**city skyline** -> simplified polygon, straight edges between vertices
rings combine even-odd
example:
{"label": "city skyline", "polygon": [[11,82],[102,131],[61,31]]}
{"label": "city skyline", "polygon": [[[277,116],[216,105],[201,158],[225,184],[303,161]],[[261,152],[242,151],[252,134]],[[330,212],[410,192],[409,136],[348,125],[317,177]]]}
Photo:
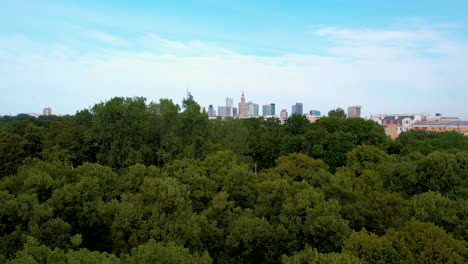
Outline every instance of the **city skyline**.
{"label": "city skyline", "polygon": [[167,3],[148,1],[106,1],[26,0],[22,1],[4,0],[0,12],[0,23],[9,26],[0,28],[0,116],[35,111],[39,113],[44,106],[51,106],[57,114],[71,114],[116,96],[142,96],[153,102],[165,97],[179,104],[187,88],[193,93],[200,105],[221,105],[226,95],[237,102],[242,89],[248,94],[248,100],[260,104],[276,103],[276,114],[299,101],[304,104],[304,112],[317,108],[324,113],[338,107],[346,110],[349,105],[363,105],[362,116],[374,113],[441,113],[467,119],[468,77],[465,71],[468,66],[468,3],[461,1],[402,1],[378,2],[369,0],[349,1],[334,0],[321,3],[305,1],[238,1],[234,2],[192,1],[172,1]]}
{"label": "city skyline", "polygon": [[[285,110],[288,116],[302,112],[302,115],[323,116],[327,116],[328,112],[339,108],[346,112],[347,112],[348,117],[358,117],[362,118],[367,117],[371,117],[374,115],[413,115],[424,114],[445,116],[452,117],[456,116],[449,113],[445,115],[439,112],[434,113],[426,112],[403,112],[373,113],[369,113],[365,115],[361,114],[361,106],[347,106],[346,108],[338,107],[331,109],[326,109],[325,111],[312,108],[309,110],[305,109],[302,102],[297,102],[291,106],[291,111],[284,109],[278,112],[271,114],[271,108],[273,105],[276,109],[276,103],[269,103],[263,106],[263,111],[259,113],[259,104],[251,101],[245,102],[246,100],[243,91],[241,97],[239,100],[239,106],[242,102],[242,98],[244,98],[247,116],[243,117],[259,117],[272,116],[281,117],[281,112]],[[225,117],[230,116],[237,117],[237,109],[239,108],[234,107],[236,101],[232,98],[228,97],[225,98],[225,104],[215,105],[217,104],[201,105],[194,96],[191,91],[186,90],[186,96],[181,98],[180,102],[174,101],[173,102],[181,107],[182,112],[182,104],[183,100],[192,100],[196,102],[200,105],[200,110],[206,113],[210,117]],[[35,117],[43,115],[51,115],[52,111],[52,108],[48,106],[37,112],[33,111],[26,111],[13,114],[9,113],[5,114],[0,113],[0,116],[14,116],[18,114],[26,114],[35,116]],[[350,108],[355,108],[359,108],[359,113],[356,115],[349,115]],[[150,100],[146,98],[147,102],[159,102],[159,100]],[[263,112],[266,106],[268,107],[268,113],[264,114]],[[55,114],[55,111],[54,114],[59,116],[68,115],[69,113],[64,114],[60,113]],[[89,106],[88,108],[78,109],[75,112],[86,109],[89,109],[93,106]],[[223,109],[221,114],[219,109],[228,107],[230,109]],[[295,108],[299,107],[299,112],[295,112]],[[255,105],[255,110],[250,108],[250,104],[253,108]],[[169,99],[167,98],[158,98],[161,99]],[[45,114],[47,110],[48,114]],[[37,113],[42,112],[43,114]]]}

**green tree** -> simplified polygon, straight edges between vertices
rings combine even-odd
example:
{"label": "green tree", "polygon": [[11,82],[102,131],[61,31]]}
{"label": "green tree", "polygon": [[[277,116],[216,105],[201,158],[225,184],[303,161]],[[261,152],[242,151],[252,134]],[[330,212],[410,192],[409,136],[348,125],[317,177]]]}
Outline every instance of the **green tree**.
{"label": "green tree", "polygon": [[27,154],[26,147],[28,142],[24,138],[16,134],[0,132],[0,178],[8,175],[15,174],[18,168],[21,164]]}
{"label": "green tree", "polygon": [[283,255],[282,260],[282,264],[359,264],[361,263],[358,258],[352,255],[341,253],[330,253],[326,254],[320,253],[316,249],[312,249],[310,246],[306,246],[305,249],[290,256]]}
{"label": "green tree", "polygon": [[159,243],[154,240],[150,240],[150,241],[133,249],[130,255],[125,256],[121,257],[124,263],[135,264],[150,264],[154,263],[169,264],[175,263],[186,264],[211,264],[212,260],[206,251],[202,254],[196,253],[190,253],[189,249],[178,246],[172,243]]}
{"label": "green tree", "polygon": [[352,171],[358,175],[360,175],[366,170],[375,170],[378,166],[384,162],[389,159],[389,156],[383,151],[371,145],[360,145],[352,150],[352,151],[346,154],[347,157],[346,164]]}
{"label": "green tree", "polygon": [[97,157],[98,162],[108,165],[112,167],[120,168],[139,163],[147,163],[152,160],[151,155],[151,151],[147,144],[147,136],[149,132],[149,119],[151,114],[145,102],[147,100],[142,97],[129,98],[115,97],[108,101],[95,105],[91,110],[93,115],[91,132],[93,137],[96,141],[100,148]]}
{"label": "green tree", "polygon": [[342,119],[346,119],[347,117],[346,113],[345,112],[342,108],[338,108],[336,109],[330,110],[328,113],[328,117],[334,117]]}
{"label": "green tree", "polygon": [[415,220],[411,220],[405,224],[403,228],[399,231],[392,229],[388,230],[384,236],[380,237],[366,231],[354,232],[345,243],[344,252],[359,257],[362,263],[465,263],[468,257],[467,242],[460,240],[456,240],[450,236],[442,229],[431,223],[423,223]]}

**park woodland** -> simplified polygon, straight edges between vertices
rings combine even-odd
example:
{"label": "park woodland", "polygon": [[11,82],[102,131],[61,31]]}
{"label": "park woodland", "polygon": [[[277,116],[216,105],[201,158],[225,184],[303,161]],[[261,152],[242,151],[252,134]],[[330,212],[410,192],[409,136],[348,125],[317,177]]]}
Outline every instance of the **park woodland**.
{"label": "park woodland", "polygon": [[283,123],[274,118],[242,118],[209,119],[194,100],[184,100],[181,106],[166,98],[153,103],[142,97],[125,98],[116,97],[67,116],[44,116],[36,118],[25,115],[0,117],[0,263],[31,264],[173,263],[228,264],[250,263],[319,264],[414,263],[468,263],[468,138],[457,132],[433,132],[414,130],[404,132],[395,140],[390,139],[378,123],[360,118],[347,118],[335,110],[312,124],[304,115],[293,115]]}

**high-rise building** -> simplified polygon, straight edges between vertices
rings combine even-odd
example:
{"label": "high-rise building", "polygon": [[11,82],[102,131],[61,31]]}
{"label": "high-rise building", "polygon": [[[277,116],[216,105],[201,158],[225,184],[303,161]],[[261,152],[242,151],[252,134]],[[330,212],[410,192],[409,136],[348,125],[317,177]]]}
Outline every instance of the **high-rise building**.
{"label": "high-rise building", "polygon": [[317,110],[311,110],[310,109],[309,114],[315,116],[320,116],[321,114],[321,112]]}
{"label": "high-rise building", "polygon": [[234,106],[232,110],[233,113],[233,117],[236,117],[238,113],[238,109],[235,107]]}
{"label": "high-rise building", "polygon": [[43,109],[43,114],[44,116],[48,116],[52,115],[52,109],[49,107],[47,107]]}
{"label": "high-rise building", "polygon": [[216,111],[214,109],[213,105],[209,105],[208,110],[208,117],[215,117],[216,115]]}
{"label": "high-rise building", "polygon": [[348,118],[360,118],[361,116],[361,106],[352,106],[348,107]]}
{"label": "high-rise building", "polygon": [[262,116],[271,116],[271,105],[263,105],[263,109],[262,109],[263,111]]}
{"label": "high-rise building", "polygon": [[303,104],[301,103],[296,103],[296,104],[292,106],[292,110],[291,115],[297,114],[302,115],[303,113]]}
{"label": "high-rise building", "polygon": [[187,100],[189,100],[193,101],[194,100],[192,94],[191,96],[191,92],[187,91]]}
{"label": "high-rise building", "polygon": [[248,117],[248,113],[247,104],[245,101],[244,92],[242,92],[241,101],[239,104],[239,108],[238,109],[239,113],[238,114],[239,118],[244,118]]}
{"label": "high-rise building", "polygon": [[276,115],[275,106],[275,104],[273,103],[270,104],[271,110],[270,115],[274,115],[272,116]]}
{"label": "high-rise building", "polygon": [[232,107],[228,106],[218,106],[218,116],[222,116],[224,117],[231,116]]}
{"label": "high-rise building", "polygon": [[286,109],[282,109],[280,113],[280,117],[283,119],[287,119],[288,117],[288,113]]}
{"label": "high-rise building", "polygon": [[248,115],[250,117],[254,116],[254,103],[251,101],[250,101],[247,103]]}
{"label": "high-rise building", "polygon": [[260,117],[259,112],[259,105],[258,104],[254,104],[254,116],[258,117],[259,115]]}
{"label": "high-rise building", "polygon": [[228,98],[227,96],[226,101],[226,105],[227,107],[231,107],[231,109],[234,105],[233,104],[233,98]]}

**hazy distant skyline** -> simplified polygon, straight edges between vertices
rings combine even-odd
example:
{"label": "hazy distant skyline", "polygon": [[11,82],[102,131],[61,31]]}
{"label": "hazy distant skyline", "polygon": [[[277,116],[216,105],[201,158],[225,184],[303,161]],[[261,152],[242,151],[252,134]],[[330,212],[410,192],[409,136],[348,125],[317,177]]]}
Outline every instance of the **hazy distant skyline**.
{"label": "hazy distant skyline", "polygon": [[303,102],[305,113],[314,108],[326,114],[332,108],[362,105],[362,115],[385,113],[437,113],[468,119],[468,2],[460,0],[432,1],[362,1],[212,1],[118,1],[0,0],[0,115],[37,112],[49,106],[58,114],[70,114],[116,96],[144,96],[150,101],[168,98],[179,104],[186,95],[187,82],[196,101],[206,107],[210,104],[217,106],[224,105],[226,97],[234,98],[234,105],[238,104],[243,89],[247,100],[260,104],[276,103],[277,112],[286,109],[290,112],[293,104]]}

